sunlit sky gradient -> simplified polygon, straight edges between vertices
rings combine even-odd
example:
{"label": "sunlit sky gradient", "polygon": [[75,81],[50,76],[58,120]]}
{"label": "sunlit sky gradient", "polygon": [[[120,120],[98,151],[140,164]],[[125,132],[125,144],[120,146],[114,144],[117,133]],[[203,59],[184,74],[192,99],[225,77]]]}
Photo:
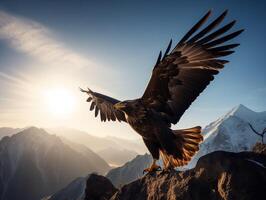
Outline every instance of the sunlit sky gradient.
{"label": "sunlit sky gradient", "polygon": [[[78,91],[79,86],[84,87],[88,86],[92,89],[122,100],[136,98],[142,95],[148,81],[159,50],[164,50],[172,37],[175,44],[183,35],[208,9],[213,8],[213,16],[217,16],[225,9],[230,9],[225,23],[237,18],[236,28],[246,28],[245,32],[234,41],[241,43],[234,54],[229,57],[230,62],[226,67],[191,107],[181,120],[179,127],[188,127],[196,125],[205,125],[214,120],[235,106],[241,103],[256,111],[266,110],[266,69],[265,65],[266,39],[265,35],[266,3],[259,1],[242,0],[236,1],[129,1],[74,1],[2,0],[0,6],[0,126],[23,127],[33,125],[44,127],[56,127],[65,126],[80,129],[99,136],[109,135],[133,138],[137,136],[126,124],[110,122],[102,124],[99,119],[95,119],[93,113],[89,112],[85,96]],[[67,103],[71,95],[71,111],[60,117],[50,110],[55,105],[49,106],[50,97],[45,94],[57,91],[67,91],[64,96]]]}

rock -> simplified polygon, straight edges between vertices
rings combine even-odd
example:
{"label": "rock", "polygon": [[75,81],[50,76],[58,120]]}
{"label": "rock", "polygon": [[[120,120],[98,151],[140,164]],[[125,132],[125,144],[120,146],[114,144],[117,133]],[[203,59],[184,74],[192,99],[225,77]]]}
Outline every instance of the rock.
{"label": "rock", "polygon": [[[217,151],[206,155],[201,158],[194,169],[180,172],[174,170],[170,172],[163,172],[151,175],[149,174],[139,179],[124,186],[116,192],[109,200],[174,200],[178,199],[183,200],[230,200],[234,199],[249,200],[261,200],[266,199],[266,157],[265,155],[253,152],[248,152],[234,153],[221,151]],[[90,181],[90,185],[94,185],[94,183]],[[99,186],[93,186],[99,190]],[[101,185],[99,182],[95,185]],[[91,186],[91,192],[94,192]],[[116,190],[113,188],[112,192]],[[104,190],[102,189],[102,194]]]}
{"label": "rock", "polygon": [[91,174],[89,178],[87,179],[87,183],[85,193],[85,200],[105,200],[110,199],[117,190],[108,179],[102,176],[94,174]]}
{"label": "rock", "polygon": [[257,143],[256,143],[252,150],[254,151],[252,152],[260,153],[266,155],[266,144],[264,144],[259,142]]}
{"label": "rock", "polygon": [[202,157],[197,164],[195,168],[184,172],[173,171],[168,173],[162,173],[151,175],[147,175],[140,179],[122,187],[110,200],[140,200],[144,199],[151,200],[162,200],[160,199],[171,200],[179,199],[186,200],[197,200],[206,199],[215,200],[222,199],[226,200],[237,199],[243,199],[250,200],[254,199],[258,200],[266,198],[266,166],[266,156],[252,152],[232,153],[220,151],[217,151]]}

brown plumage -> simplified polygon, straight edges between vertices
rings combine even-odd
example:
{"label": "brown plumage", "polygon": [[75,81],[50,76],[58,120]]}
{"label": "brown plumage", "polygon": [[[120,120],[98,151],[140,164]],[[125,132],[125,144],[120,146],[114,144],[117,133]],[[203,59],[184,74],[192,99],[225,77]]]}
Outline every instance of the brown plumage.
{"label": "brown plumage", "polygon": [[[122,102],[107,96],[89,90],[80,90],[89,94],[88,102],[91,102],[90,110],[95,109],[95,117],[99,113],[102,121],[110,120],[115,121],[115,120],[127,122],[134,130],[142,136],[145,144],[155,160],[159,159],[160,154],[166,168],[171,168],[186,165],[199,149],[199,145],[203,139],[200,127],[180,130],[171,130],[171,124],[176,124],[180,119],[185,111],[214,78],[228,61],[219,58],[229,55],[235,51],[231,50],[240,44],[227,44],[227,42],[240,34],[243,30],[236,31],[228,34],[226,33],[234,26],[235,20],[218,29],[214,30],[225,18],[227,11],[224,12],[210,24],[204,28],[200,30],[211,14],[210,10],[195,24],[171,51],[172,39],[170,42],[163,56],[161,51],[153,70],[151,78],[145,91],[142,97],[137,99]],[[154,162],[150,169],[153,170],[157,167]]]}

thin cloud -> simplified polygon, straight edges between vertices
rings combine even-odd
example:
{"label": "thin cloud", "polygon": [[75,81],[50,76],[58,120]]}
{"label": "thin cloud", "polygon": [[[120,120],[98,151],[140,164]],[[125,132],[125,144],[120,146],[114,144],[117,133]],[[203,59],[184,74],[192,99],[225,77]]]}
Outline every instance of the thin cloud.
{"label": "thin cloud", "polygon": [[18,50],[34,57],[44,62],[48,62],[50,64],[55,64],[66,67],[66,66],[77,67],[84,67],[92,65],[90,61],[84,57],[74,52],[55,39],[47,28],[40,24],[34,21],[20,17],[15,16],[8,13],[4,11],[0,11],[0,38],[7,40],[9,45],[17,50]]}

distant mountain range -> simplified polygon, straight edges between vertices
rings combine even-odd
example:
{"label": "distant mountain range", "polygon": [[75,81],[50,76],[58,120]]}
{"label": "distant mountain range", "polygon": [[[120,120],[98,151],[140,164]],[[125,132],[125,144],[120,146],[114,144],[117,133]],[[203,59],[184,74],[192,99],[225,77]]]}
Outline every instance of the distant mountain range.
{"label": "distant mountain range", "polygon": [[126,149],[119,149],[111,147],[107,148],[97,152],[98,155],[102,157],[105,161],[113,167],[117,167],[122,165],[129,161],[130,160],[134,159],[138,154],[134,151],[133,151]]}
{"label": "distant mountain range", "polygon": [[99,137],[86,133],[88,132],[80,131],[75,129],[67,128],[56,128],[52,129],[47,129],[48,132],[52,133],[61,137],[61,136],[73,142],[82,144],[88,147],[94,151],[97,152],[104,150],[108,148],[112,148],[121,149],[119,150],[127,149],[133,151],[134,151],[139,154],[143,154],[147,152],[145,145],[143,144],[138,140],[134,140],[124,139],[116,137],[106,136],[108,137]]}
{"label": "distant mountain range", "polygon": [[6,136],[10,136],[19,132],[23,130],[24,129],[16,128],[4,127],[0,127],[0,139],[1,139]]}
{"label": "distant mountain range", "polygon": [[71,141],[76,143],[81,144],[89,148],[95,152],[108,162],[111,166],[120,166],[133,159],[139,154],[143,154],[147,152],[147,150],[143,142],[138,140],[130,140],[114,137],[109,136],[105,137],[99,137],[91,135],[85,132],[73,129],[65,128],[58,128],[54,129],[46,129],[51,133],[58,135],[61,138],[65,138]]}
{"label": "distant mountain range", "polygon": [[11,136],[4,136],[0,142],[0,200],[35,200],[52,194],[64,187],[71,181],[78,177],[87,175],[88,173],[97,172],[103,174],[107,172],[110,168],[106,162],[91,150],[84,146],[70,142],[64,142],[57,136],[48,134],[45,130],[31,127]]}
{"label": "distant mountain range", "polygon": [[[136,157],[139,154],[143,154],[147,152],[147,150],[144,144],[141,140],[131,140],[108,136],[106,137],[99,137],[91,135],[86,132],[74,129],[68,128],[55,128],[51,129],[44,129],[48,132],[59,136],[62,140],[76,143],[87,147],[98,154],[112,166],[116,167],[122,165]],[[28,128],[16,128],[4,127],[0,129],[0,139],[5,136],[10,136],[23,130]]]}

